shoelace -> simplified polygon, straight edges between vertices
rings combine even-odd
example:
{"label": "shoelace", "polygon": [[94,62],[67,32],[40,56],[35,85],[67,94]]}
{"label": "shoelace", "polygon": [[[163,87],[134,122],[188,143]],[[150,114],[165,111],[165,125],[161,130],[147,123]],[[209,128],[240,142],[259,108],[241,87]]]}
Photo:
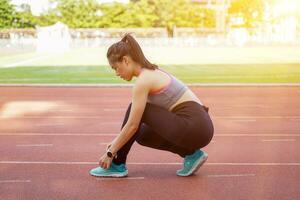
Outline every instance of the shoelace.
{"label": "shoelace", "polygon": [[190,166],[192,163],[189,159],[193,158],[193,156],[190,156],[184,159],[184,167]]}
{"label": "shoelace", "polygon": [[184,167],[190,166],[191,162],[187,161],[188,162],[184,162]]}
{"label": "shoelace", "polygon": [[[193,159],[196,155],[197,157],[197,154],[193,155],[191,155],[186,157],[184,160],[184,167],[191,165],[192,163],[193,162],[189,161],[189,159]],[[202,153],[201,158],[203,155]]]}

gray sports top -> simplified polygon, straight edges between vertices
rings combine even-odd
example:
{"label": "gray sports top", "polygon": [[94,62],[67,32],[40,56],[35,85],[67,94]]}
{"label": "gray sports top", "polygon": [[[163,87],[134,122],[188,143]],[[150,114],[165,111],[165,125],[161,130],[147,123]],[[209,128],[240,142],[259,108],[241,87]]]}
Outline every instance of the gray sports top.
{"label": "gray sports top", "polygon": [[171,79],[168,85],[167,85],[163,88],[162,88],[158,91],[152,92],[148,94],[148,97],[147,102],[169,109],[182,95],[188,88],[185,84],[172,75],[160,69],[157,69],[161,71],[162,71],[167,74],[168,74]]}

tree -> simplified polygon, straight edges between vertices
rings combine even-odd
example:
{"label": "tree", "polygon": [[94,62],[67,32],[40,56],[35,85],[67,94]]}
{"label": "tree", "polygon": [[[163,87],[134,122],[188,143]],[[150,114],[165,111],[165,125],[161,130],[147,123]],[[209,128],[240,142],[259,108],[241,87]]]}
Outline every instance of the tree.
{"label": "tree", "polygon": [[200,7],[198,3],[186,0],[147,0],[155,6],[155,14],[158,18],[155,23],[155,27],[166,27],[170,36],[172,36],[174,26],[179,27],[200,27],[201,22],[205,16],[207,18],[210,16],[208,11]]}
{"label": "tree", "polygon": [[13,5],[11,5],[9,0],[0,0],[0,28],[10,28],[12,26],[14,18],[14,13],[15,13]]}
{"label": "tree", "polygon": [[14,13],[14,21],[12,26],[16,28],[29,28],[27,27],[33,28],[37,24],[38,18],[31,13],[31,9],[29,4],[21,4],[19,7],[19,11]]}
{"label": "tree", "polygon": [[210,10],[201,8],[198,3],[187,0],[139,0],[131,1],[127,4],[117,3],[104,3],[100,4],[97,0],[49,0],[54,5],[51,9],[39,16],[33,16],[30,11],[30,8],[25,6],[18,12],[14,11],[14,7],[9,4],[9,0],[0,0],[1,18],[1,27],[33,27],[37,25],[44,26],[53,24],[58,21],[60,21],[72,28],[105,28],[114,27],[118,28],[133,27],[166,27],[171,37],[172,35],[174,27],[210,27],[214,25],[214,19],[213,12]]}
{"label": "tree", "polygon": [[99,5],[95,0],[55,0],[57,1],[52,0],[51,2],[57,2],[57,7],[49,11],[48,16],[56,16],[55,19],[61,21],[69,26],[73,28],[83,28],[94,27],[95,22],[97,17],[96,12]]}
{"label": "tree", "polygon": [[105,28],[112,27],[116,28],[121,27],[119,28],[125,27],[129,27],[130,24],[132,24],[132,17],[129,13],[125,13],[128,9],[127,5],[120,3],[116,3],[118,2],[111,4],[104,4],[100,5],[100,10],[101,10],[103,14],[102,17],[99,18],[98,26],[101,27]]}

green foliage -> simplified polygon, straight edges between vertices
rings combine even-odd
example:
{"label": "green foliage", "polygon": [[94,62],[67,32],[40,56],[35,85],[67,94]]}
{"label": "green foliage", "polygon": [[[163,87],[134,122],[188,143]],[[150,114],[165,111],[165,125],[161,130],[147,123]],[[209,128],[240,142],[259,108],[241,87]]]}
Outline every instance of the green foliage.
{"label": "green foliage", "polygon": [[35,26],[39,21],[39,17],[33,16],[30,10],[30,8],[27,4],[23,4],[20,6],[22,10],[18,11],[16,10],[15,6],[11,5],[9,0],[0,0],[0,28],[31,28]]}
{"label": "green foliage", "polygon": [[115,3],[113,4],[104,4],[100,5],[100,11],[101,11],[103,15],[102,16],[98,18],[98,27],[103,28],[114,27],[112,28],[120,27],[120,28],[124,27],[128,27],[128,25],[132,24],[133,19],[132,18],[129,13],[125,12],[127,11],[127,5],[119,3]]}
{"label": "green foliage", "polygon": [[212,11],[206,9],[200,8],[199,4],[190,1],[184,0],[139,0],[141,1],[132,2],[127,5],[127,9],[119,16],[122,20],[118,21],[121,22],[116,27],[166,27],[171,36],[174,26],[179,27],[211,27],[214,23],[214,16]]}
{"label": "green foliage", "polygon": [[11,5],[9,0],[0,0],[0,28],[10,28],[12,26],[14,18],[13,16],[14,14],[14,7]]}
{"label": "green foliage", "polygon": [[23,12],[19,12],[15,13],[15,19],[13,25],[14,28],[31,28],[35,27],[36,21],[37,21],[37,17],[33,16],[31,12],[29,11],[21,11]]}
{"label": "green foliage", "polygon": [[[126,12],[125,12],[123,16],[125,20],[126,21],[123,22],[128,24],[128,27],[155,27],[156,20],[158,20],[158,17],[155,13],[156,8],[153,3],[150,2],[152,1],[145,0],[141,0],[134,3],[132,3],[132,2],[128,4],[128,8]],[[128,18],[130,21],[130,23],[126,22],[127,20]]]}
{"label": "green foliage", "polygon": [[215,19],[213,11],[211,10],[200,8],[199,4],[188,0],[139,0],[131,1],[127,4],[117,3],[105,3],[99,4],[97,0],[51,0],[51,3],[55,3],[57,6],[40,16],[34,16],[30,13],[30,9],[25,9],[21,12],[16,12],[14,8],[10,5],[8,0],[0,0],[1,4],[0,9],[5,10],[2,15],[6,14],[1,19],[1,27],[33,27],[37,25],[41,26],[45,26],[53,24],[58,21],[60,21],[72,28],[107,28],[112,27],[117,28],[152,27],[166,27],[171,36],[174,27],[213,27],[215,23]]}
{"label": "green foliage", "polygon": [[65,23],[70,27],[73,28],[91,28],[96,27],[97,24],[97,20],[99,20],[99,16],[96,15],[96,11],[98,10],[99,4],[94,0],[58,0],[59,3],[53,14],[58,13],[56,14],[61,15],[57,19]]}

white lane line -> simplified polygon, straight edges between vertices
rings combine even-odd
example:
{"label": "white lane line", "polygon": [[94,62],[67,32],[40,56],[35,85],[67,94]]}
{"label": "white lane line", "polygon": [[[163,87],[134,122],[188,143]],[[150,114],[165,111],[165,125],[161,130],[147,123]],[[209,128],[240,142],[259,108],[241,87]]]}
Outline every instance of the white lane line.
{"label": "white lane line", "polygon": [[280,137],[300,137],[300,134],[215,134],[214,137],[219,137],[217,136],[222,137],[275,137],[273,136]]}
{"label": "white lane line", "polygon": [[106,181],[109,180],[118,180],[116,181],[125,180],[142,180],[146,178],[144,177],[124,177],[118,178],[110,177],[102,178],[104,177],[99,178],[101,177],[96,177],[96,180]]}
{"label": "white lane line", "polygon": [[[80,133],[0,133],[0,136],[116,136],[120,134],[108,134],[102,133],[104,134],[94,133],[88,133],[84,134]],[[300,134],[253,134],[249,133],[251,134],[215,134],[214,137],[300,137]]]}
{"label": "white lane line", "polygon": [[124,111],[127,109],[125,108],[105,108],[107,109],[103,109],[103,111],[108,112],[115,112]]}
{"label": "white lane line", "polygon": [[262,108],[266,108],[270,106],[265,105],[251,104],[253,105],[247,104],[244,105],[242,104],[238,105],[234,105],[224,106],[225,107],[230,107],[228,108],[235,107],[241,107],[242,108],[247,107]]}
{"label": "white lane line", "polygon": [[300,118],[296,119],[288,119],[291,121],[300,121]]}
{"label": "white lane line", "polygon": [[38,147],[49,146],[53,146],[53,144],[19,144],[15,146],[20,147]]}
{"label": "white lane line", "polygon": [[229,121],[240,122],[255,122],[258,120],[254,119],[232,119]]}
{"label": "white lane line", "polygon": [[101,122],[101,125],[121,125],[121,122]]}
{"label": "white lane line", "polygon": [[300,116],[212,116],[212,118],[227,119],[300,119]]}
{"label": "white lane line", "polygon": [[[63,165],[96,165],[99,163],[97,162],[88,162],[72,161],[66,162],[68,161],[0,161],[0,164],[44,164]],[[296,162],[280,163],[234,163],[228,162],[226,163],[207,163],[204,165],[225,166],[300,166],[300,163]],[[153,163],[155,162],[149,163],[142,163],[133,162],[129,163],[126,164],[130,165],[182,165],[182,162],[158,163]]]}
{"label": "white lane line", "polygon": [[36,117],[32,116],[30,117],[16,116],[18,117],[14,117],[14,119],[39,119],[43,118],[52,119],[103,119],[103,116],[54,116],[40,117]]}
{"label": "white lane line", "polygon": [[296,116],[298,115],[294,116],[213,116],[213,118],[220,119],[300,119],[300,116]]}
{"label": "white lane line", "polygon": [[221,174],[219,175],[205,175],[205,177],[210,177],[217,178],[222,177],[220,178],[225,177],[242,177],[255,176],[255,174]]}
{"label": "white lane line", "polygon": [[264,142],[293,142],[297,140],[294,139],[264,139],[260,141]]}
{"label": "white lane line", "polygon": [[28,183],[26,182],[31,182],[31,180],[0,180],[0,183],[13,183],[24,182]]}
{"label": "white lane line", "polygon": [[48,124],[35,124],[35,126],[64,126],[65,124],[66,123],[61,123],[53,124],[55,123],[50,123]]}
{"label": "white lane line", "polygon": [[74,109],[64,109],[62,110],[57,110],[55,111],[62,112],[72,112],[76,110]]}
{"label": "white lane line", "polygon": [[83,134],[77,133],[79,134],[75,133],[43,133],[45,134],[37,133],[3,133],[5,134],[0,133],[0,136],[116,136],[119,134],[105,134],[89,133]]}
{"label": "white lane line", "polygon": [[[210,116],[214,119],[300,119],[300,116]],[[103,119],[103,116],[48,116],[45,118],[49,119]],[[22,116],[17,116],[19,117],[14,117],[14,119],[40,119],[45,117],[27,116],[28,117]],[[125,110],[123,109],[122,109],[123,111]]]}
{"label": "white lane line", "polygon": [[47,55],[36,57],[22,61],[9,64],[4,65],[3,69],[4,68],[7,68],[19,66],[19,65],[31,63],[36,61],[39,60],[55,56],[58,56],[55,54],[51,55]]}
{"label": "white lane line", "polygon": [[292,163],[208,163],[205,165],[213,165],[234,166],[300,166],[300,163],[294,163],[290,162]]}
{"label": "white lane line", "polygon": [[[187,84],[187,86],[196,87],[237,87],[235,86],[242,87],[255,87],[259,86],[266,87],[280,87],[284,86],[293,87],[299,87],[300,85],[299,83],[217,83],[219,84],[211,83],[213,84],[209,83],[208,84],[204,83],[198,83],[194,84]],[[100,84],[0,84],[0,87],[10,87],[14,86],[31,87],[62,87],[60,86],[69,87],[105,87],[103,88],[110,87],[123,87],[121,88],[127,87],[131,87],[135,84],[104,84],[98,83]]]}

